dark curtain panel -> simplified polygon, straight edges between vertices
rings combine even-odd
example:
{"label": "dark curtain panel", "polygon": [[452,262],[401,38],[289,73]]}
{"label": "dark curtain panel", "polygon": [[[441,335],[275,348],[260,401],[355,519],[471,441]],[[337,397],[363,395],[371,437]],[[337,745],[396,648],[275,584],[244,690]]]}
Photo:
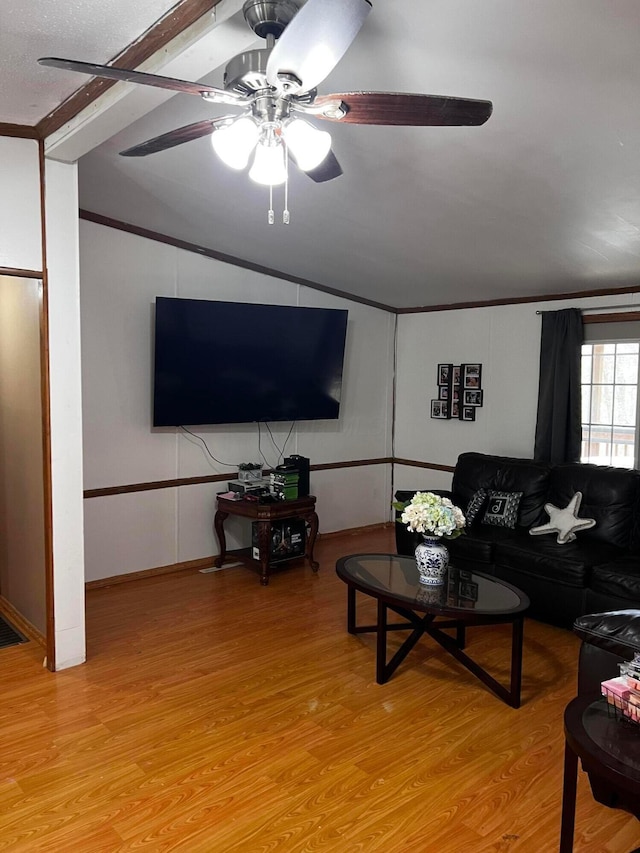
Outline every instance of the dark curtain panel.
{"label": "dark curtain panel", "polygon": [[576,462],[580,461],[581,439],[581,398],[580,377],[581,345],[583,341],[582,315],[579,309],[566,309],[554,312],[544,312],[542,316],[542,326],[539,391],[534,455],[536,460],[553,463]]}

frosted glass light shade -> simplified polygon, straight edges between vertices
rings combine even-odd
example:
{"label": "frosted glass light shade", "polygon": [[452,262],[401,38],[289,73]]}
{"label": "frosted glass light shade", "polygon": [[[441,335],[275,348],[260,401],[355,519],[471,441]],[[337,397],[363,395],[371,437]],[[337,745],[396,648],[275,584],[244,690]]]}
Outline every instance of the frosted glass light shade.
{"label": "frosted glass light shade", "polygon": [[309,171],[320,165],[328,154],[331,148],[332,141],[329,133],[318,129],[302,119],[293,119],[283,129],[284,138],[300,169],[304,171]]}
{"label": "frosted glass light shade", "polygon": [[256,147],[254,162],[249,172],[249,177],[256,182],[265,185],[277,185],[285,182],[287,175],[284,156],[284,149],[281,144],[269,145],[260,142]]}
{"label": "frosted glass light shade", "polygon": [[231,124],[214,131],[211,138],[212,147],[215,152],[225,164],[231,168],[238,170],[244,169],[248,165],[249,158],[258,141],[259,131],[254,121],[246,116],[238,119]]}

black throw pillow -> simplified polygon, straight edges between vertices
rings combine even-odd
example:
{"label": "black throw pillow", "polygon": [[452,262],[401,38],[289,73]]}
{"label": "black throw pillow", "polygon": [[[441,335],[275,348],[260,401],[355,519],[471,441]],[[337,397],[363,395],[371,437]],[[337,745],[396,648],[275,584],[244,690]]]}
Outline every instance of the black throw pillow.
{"label": "black throw pillow", "polygon": [[518,518],[518,511],[523,492],[509,492],[489,490],[487,504],[482,523],[491,525],[511,528],[515,528]]}
{"label": "black throw pillow", "polygon": [[466,521],[466,526],[470,527],[478,517],[486,502],[488,495],[488,491],[482,487],[473,494],[468,504],[465,515]]}

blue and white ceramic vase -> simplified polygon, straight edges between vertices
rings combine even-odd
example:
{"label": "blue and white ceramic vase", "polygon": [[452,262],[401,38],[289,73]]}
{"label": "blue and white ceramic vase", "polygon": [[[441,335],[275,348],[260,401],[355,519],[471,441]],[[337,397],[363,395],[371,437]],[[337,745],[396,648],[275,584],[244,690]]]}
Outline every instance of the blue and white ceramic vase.
{"label": "blue and white ceramic vase", "polygon": [[439,585],[444,583],[446,577],[449,560],[449,554],[448,550],[439,537],[423,535],[423,541],[417,545],[415,552],[416,561],[419,573],[419,583],[427,585]]}

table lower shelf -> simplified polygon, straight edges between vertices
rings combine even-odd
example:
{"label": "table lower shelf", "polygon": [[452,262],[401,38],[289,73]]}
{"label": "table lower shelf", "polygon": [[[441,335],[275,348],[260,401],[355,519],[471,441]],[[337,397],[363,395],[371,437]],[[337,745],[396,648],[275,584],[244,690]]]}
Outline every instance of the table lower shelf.
{"label": "table lower shelf", "polygon": [[[223,561],[219,557],[214,560],[214,565],[219,568],[223,568],[225,563],[240,561],[248,568],[262,575],[262,564],[260,560],[254,558],[252,554],[253,550],[251,546],[226,552]],[[312,568],[315,574],[317,571],[317,563],[314,568],[313,563],[305,553],[271,561],[269,563],[269,573],[277,572],[281,567],[285,568],[292,563],[306,561],[310,562]]]}

